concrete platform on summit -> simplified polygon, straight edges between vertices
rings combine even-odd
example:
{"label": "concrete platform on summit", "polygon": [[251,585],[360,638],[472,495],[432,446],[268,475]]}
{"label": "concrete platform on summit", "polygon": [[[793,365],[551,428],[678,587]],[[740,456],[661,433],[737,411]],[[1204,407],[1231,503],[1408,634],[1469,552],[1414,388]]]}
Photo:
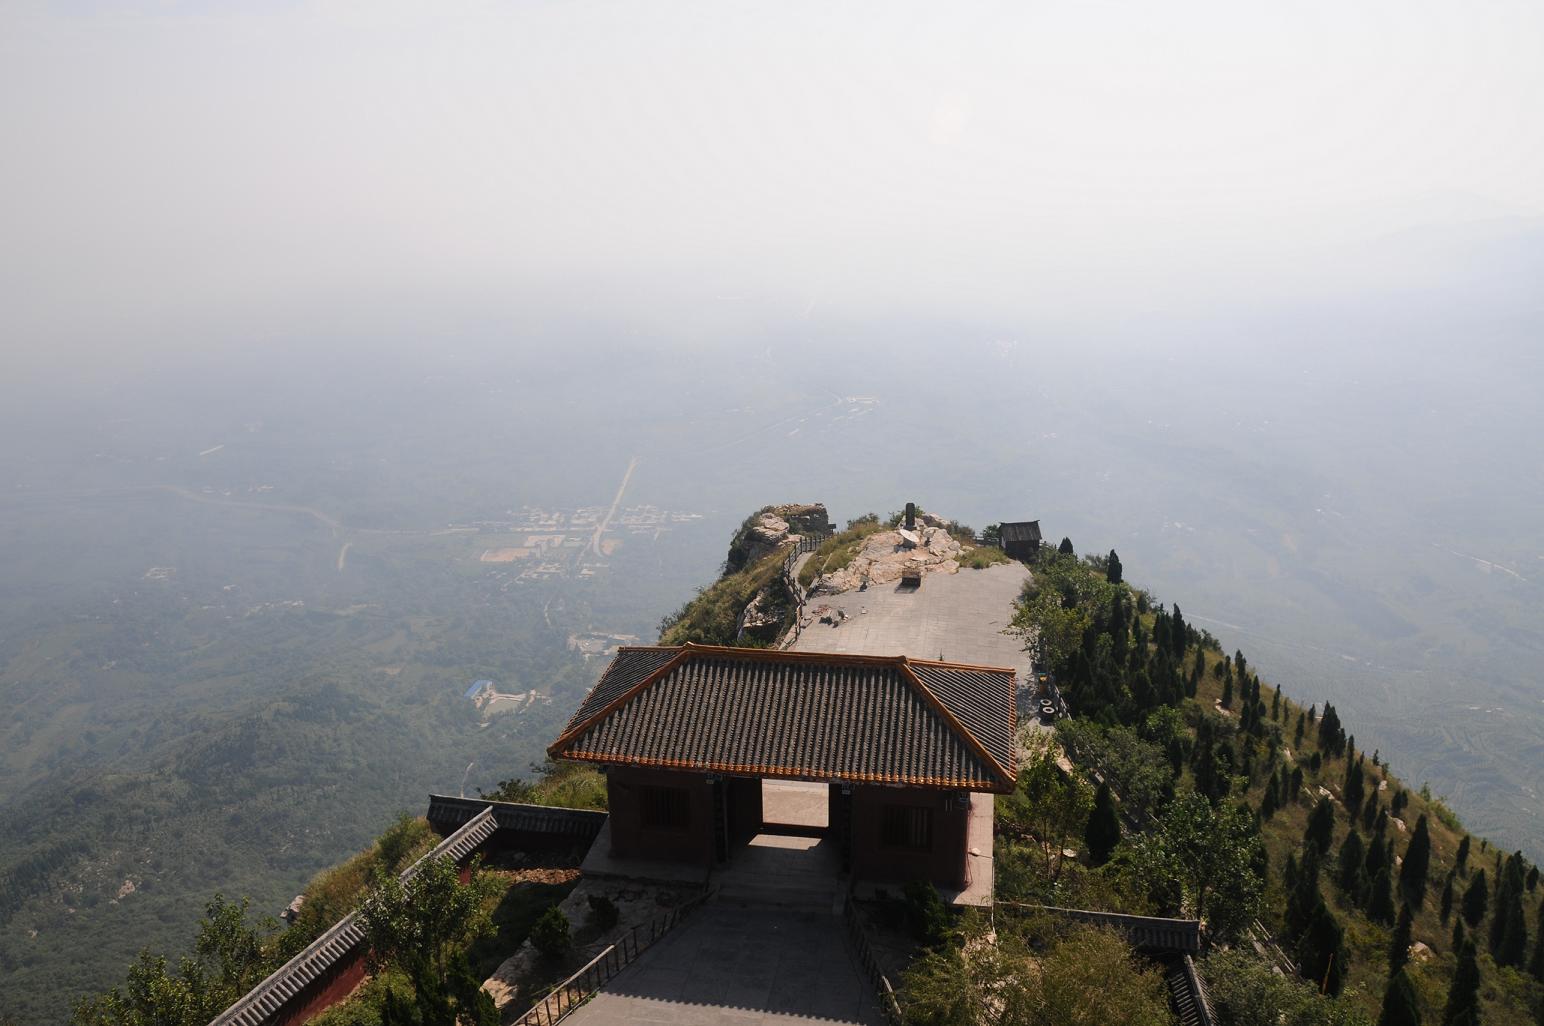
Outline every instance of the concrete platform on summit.
{"label": "concrete platform on summit", "polygon": [[853,590],[835,595],[811,596],[805,608],[811,614],[822,605],[847,612],[847,620],[836,628],[813,619],[790,648],[796,651],[875,655],[904,655],[914,658],[1013,668],[1021,680],[1031,672],[1031,658],[1020,637],[1001,633],[1011,623],[1013,605],[1030,573],[1024,565],[1016,562],[978,570],[962,569],[956,574],[926,574],[919,588],[905,589],[893,584],[876,585],[864,591]]}
{"label": "concrete platform on summit", "polygon": [[839,920],[825,914],[759,908],[727,907],[711,901],[648,950],[566,1020],[574,1026],[718,1026],[809,1026],[839,1024],[882,1026],[872,986],[856,967]]}

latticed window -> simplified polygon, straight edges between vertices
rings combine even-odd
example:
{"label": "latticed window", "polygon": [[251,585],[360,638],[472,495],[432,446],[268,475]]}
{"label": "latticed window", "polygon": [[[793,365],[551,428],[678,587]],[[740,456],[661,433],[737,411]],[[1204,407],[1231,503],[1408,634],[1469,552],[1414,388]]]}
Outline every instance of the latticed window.
{"label": "latticed window", "polygon": [[688,792],[682,788],[650,786],[640,787],[640,797],[642,825],[647,829],[684,830],[690,825],[690,805]]}
{"label": "latticed window", "polygon": [[887,805],[882,808],[881,841],[887,847],[917,850],[930,850],[932,846],[932,808],[904,805]]}

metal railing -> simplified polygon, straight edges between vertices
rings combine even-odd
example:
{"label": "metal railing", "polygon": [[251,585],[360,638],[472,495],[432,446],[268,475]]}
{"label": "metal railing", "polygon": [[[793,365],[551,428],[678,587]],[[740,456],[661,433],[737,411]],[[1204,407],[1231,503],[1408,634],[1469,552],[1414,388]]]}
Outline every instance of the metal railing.
{"label": "metal railing", "polygon": [[849,894],[844,903],[843,912],[848,940],[852,945],[860,966],[868,977],[879,1000],[881,1013],[892,1026],[900,1026],[903,1020],[901,1008],[893,986],[881,967],[870,945],[866,931],[858,915],[854,902]]}
{"label": "metal railing", "polygon": [[572,975],[557,985],[538,1003],[514,1021],[513,1026],[553,1026],[585,1003],[607,983],[685,918],[710,896],[705,892],[646,924],[640,924],[598,954]]}
{"label": "metal railing", "polygon": [[782,638],[780,647],[786,647],[799,637],[804,625],[804,609],[809,595],[798,582],[795,568],[801,555],[815,551],[822,544],[831,537],[831,533],[811,533],[800,536],[798,541],[790,550],[783,560],[780,576],[782,582],[792,604],[791,625]]}
{"label": "metal railing", "polygon": [[1059,918],[1115,930],[1123,935],[1134,948],[1180,954],[1198,953],[1202,945],[1200,920],[1139,916],[1101,911],[999,901],[995,905],[999,911],[1014,914],[1044,914]]}

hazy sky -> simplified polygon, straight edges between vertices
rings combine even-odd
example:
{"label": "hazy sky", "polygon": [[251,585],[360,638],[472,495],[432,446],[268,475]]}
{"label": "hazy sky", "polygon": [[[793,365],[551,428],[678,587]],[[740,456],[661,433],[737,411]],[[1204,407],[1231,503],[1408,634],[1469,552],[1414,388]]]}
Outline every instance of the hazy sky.
{"label": "hazy sky", "polygon": [[0,13],[0,326],[8,352],[230,334],[296,316],[510,314],[531,302],[625,314],[631,306],[689,329],[692,312],[719,307],[791,313],[978,310],[1030,316],[1095,304],[1107,311],[1225,295],[1341,245],[1411,226],[1544,214],[1544,5],[1529,2],[830,4],[87,2],[10,3]]}

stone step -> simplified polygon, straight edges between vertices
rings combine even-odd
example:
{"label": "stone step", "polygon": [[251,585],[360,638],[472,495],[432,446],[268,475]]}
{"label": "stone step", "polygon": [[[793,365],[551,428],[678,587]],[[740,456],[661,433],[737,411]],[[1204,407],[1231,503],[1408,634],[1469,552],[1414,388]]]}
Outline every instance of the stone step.
{"label": "stone step", "polygon": [[758,885],[745,883],[723,885],[718,889],[717,900],[722,903],[747,905],[806,909],[828,911],[834,907],[840,910],[841,900],[841,890],[828,887],[798,887],[783,885]]}

